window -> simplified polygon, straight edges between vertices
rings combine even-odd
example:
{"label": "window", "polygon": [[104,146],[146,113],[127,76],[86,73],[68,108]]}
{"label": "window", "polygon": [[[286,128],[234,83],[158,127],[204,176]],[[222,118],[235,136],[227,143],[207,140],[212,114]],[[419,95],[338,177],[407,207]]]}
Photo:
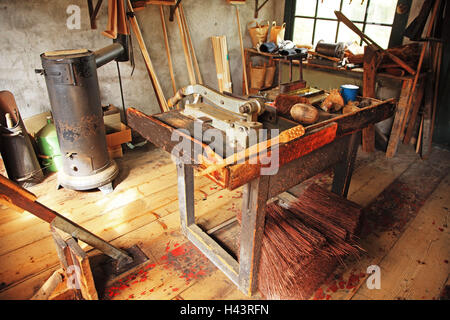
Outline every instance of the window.
{"label": "window", "polygon": [[285,21],[291,24],[287,31],[290,32],[291,39],[297,44],[309,44],[315,46],[319,40],[323,40],[328,43],[345,42],[351,42],[355,41],[361,45],[363,44],[359,36],[342,23],[338,22],[334,12],[336,10],[340,11],[348,18],[363,32],[382,47],[387,49],[390,44],[392,47],[391,31],[394,30],[393,34],[404,31],[404,24],[400,31],[396,30],[397,26],[395,20],[399,20],[396,13],[397,9],[397,2],[403,4],[405,0],[312,0],[286,0],[286,8]]}

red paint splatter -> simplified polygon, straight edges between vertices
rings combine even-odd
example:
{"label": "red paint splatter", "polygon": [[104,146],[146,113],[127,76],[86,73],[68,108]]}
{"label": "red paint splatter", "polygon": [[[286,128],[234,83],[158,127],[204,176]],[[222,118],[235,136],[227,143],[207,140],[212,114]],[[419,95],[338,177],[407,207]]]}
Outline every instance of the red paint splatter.
{"label": "red paint splatter", "polygon": [[330,300],[331,296],[330,295],[326,295],[326,300]]}
{"label": "red paint splatter", "polygon": [[174,292],[179,290],[179,288],[173,288],[172,291],[174,291]]}
{"label": "red paint splatter", "polygon": [[179,247],[171,251],[171,254],[176,257],[181,255],[185,253],[185,252],[182,247]]}
{"label": "red paint splatter", "polygon": [[360,280],[358,275],[351,274],[348,280],[346,287],[346,289],[351,289],[355,287],[356,287]]}
{"label": "red paint splatter", "polygon": [[439,229],[438,227],[439,231],[443,232],[445,230],[443,228],[439,227]]}
{"label": "red paint splatter", "polygon": [[327,291],[330,290],[333,292],[336,292],[338,290],[338,286],[337,286],[336,282],[334,282],[328,287]]}
{"label": "red paint splatter", "polygon": [[223,198],[223,196],[221,195],[217,198]]}
{"label": "red paint splatter", "polygon": [[[208,274],[214,269],[212,264],[193,244],[189,243],[180,244],[178,242],[173,250],[168,249],[166,255],[162,256],[158,262],[146,265],[144,268],[131,274],[117,282],[110,287],[105,289],[105,297],[111,298],[119,294],[120,290],[125,290],[140,282],[143,282],[149,279],[148,274],[150,270],[158,265],[167,270],[167,276],[175,274],[181,278],[186,280],[186,285],[189,285],[190,281],[204,276]],[[147,292],[153,292],[153,290],[145,291],[140,295],[144,295]],[[174,288],[178,290],[180,288]]]}
{"label": "red paint splatter", "polygon": [[316,300],[322,300],[326,297],[325,296],[323,292],[323,290],[324,289],[320,288],[315,292],[314,297],[313,299]]}
{"label": "red paint splatter", "polygon": [[339,287],[340,289],[344,289],[345,287],[345,281],[339,281]]}

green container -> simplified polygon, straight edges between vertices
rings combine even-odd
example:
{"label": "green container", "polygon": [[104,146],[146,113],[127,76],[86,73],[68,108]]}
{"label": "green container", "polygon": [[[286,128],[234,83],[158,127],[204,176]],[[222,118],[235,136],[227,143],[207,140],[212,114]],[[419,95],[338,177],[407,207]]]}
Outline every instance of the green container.
{"label": "green container", "polygon": [[62,160],[56,129],[50,117],[47,117],[47,122],[46,126],[41,129],[37,134],[37,143],[39,150],[39,157],[43,166],[48,170],[52,172],[58,172],[62,167]]}

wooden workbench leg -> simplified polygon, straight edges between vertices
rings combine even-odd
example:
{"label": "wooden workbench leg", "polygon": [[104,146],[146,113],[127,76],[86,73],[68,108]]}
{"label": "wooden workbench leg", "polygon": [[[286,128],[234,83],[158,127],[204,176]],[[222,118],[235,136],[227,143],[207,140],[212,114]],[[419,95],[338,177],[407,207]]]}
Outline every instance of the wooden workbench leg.
{"label": "wooden workbench leg", "polygon": [[399,101],[397,105],[393,123],[389,140],[388,147],[386,153],[386,158],[391,158],[395,155],[398,145],[398,144],[402,137],[403,132],[401,130],[404,119],[406,117],[407,107],[409,96],[412,87],[413,79],[404,80],[402,86]]}
{"label": "wooden workbench leg", "polygon": [[334,177],[331,191],[343,197],[347,197],[349,187],[353,171],[355,161],[359,144],[361,133],[359,131],[352,134],[349,138],[348,146],[343,158],[334,168]]}
{"label": "wooden workbench leg", "polygon": [[184,234],[187,235],[187,227],[195,223],[194,198],[194,178],[193,169],[192,165],[187,165],[180,161],[177,164],[178,190],[179,204],[180,218],[181,228]]}
{"label": "wooden workbench leg", "polygon": [[244,186],[240,242],[239,263],[239,284],[240,290],[250,296],[254,294],[257,289],[258,269],[259,267],[262,239],[264,231],[265,217],[265,209],[268,198],[269,184],[269,180],[270,176],[260,176]]}
{"label": "wooden workbench leg", "polygon": [[[364,62],[363,66],[364,70],[363,77],[363,97],[376,98],[376,74],[378,65],[381,60],[380,55],[375,49],[367,45],[364,49]],[[370,123],[367,127],[362,130],[362,151],[370,153],[375,151],[375,125]]]}

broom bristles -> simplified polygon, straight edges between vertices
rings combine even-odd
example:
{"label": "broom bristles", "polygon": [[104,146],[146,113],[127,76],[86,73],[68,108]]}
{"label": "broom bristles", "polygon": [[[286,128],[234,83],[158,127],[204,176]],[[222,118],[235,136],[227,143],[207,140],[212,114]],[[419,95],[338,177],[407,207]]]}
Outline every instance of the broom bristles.
{"label": "broom bristles", "polygon": [[[289,209],[284,209],[275,202],[266,205],[266,223],[264,231],[258,280],[261,293],[268,299],[305,299],[309,297],[334,269],[338,262],[344,264],[343,257],[350,255],[358,256],[360,247],[353,242],[359,224],[361,209],[356,205],[345,199],[333,195],[317,186],[313,185],[295,201],[289,204]],[[318,204],[317,208],[313,206],[316,200]],[[336,208],[336,212],[332,212]]]}

